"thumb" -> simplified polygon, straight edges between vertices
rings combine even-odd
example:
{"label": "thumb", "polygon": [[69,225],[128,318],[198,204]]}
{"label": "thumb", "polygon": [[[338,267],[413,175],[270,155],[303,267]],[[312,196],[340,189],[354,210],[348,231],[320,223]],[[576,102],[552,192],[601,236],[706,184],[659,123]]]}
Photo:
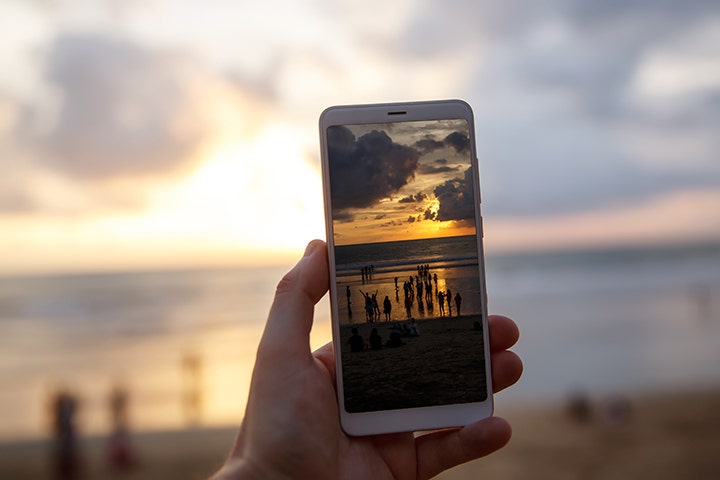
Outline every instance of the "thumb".
{"label": "thumb", "polygon": [[279,354],[286,358],[298,355],[311,358],[309,336],[313,321],[314,306],[328,290],[328,265],[326,243],[320,240],[314,240],[309,243],[301,260],[279,282],[258,351],[258,361],[268,356],[277,360]]}

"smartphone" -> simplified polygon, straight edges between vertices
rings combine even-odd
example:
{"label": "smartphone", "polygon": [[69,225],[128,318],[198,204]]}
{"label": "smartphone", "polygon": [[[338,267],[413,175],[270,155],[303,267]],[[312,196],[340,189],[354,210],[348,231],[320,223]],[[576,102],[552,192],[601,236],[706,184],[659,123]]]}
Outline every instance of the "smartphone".
{"label": "smartphone", "polygon": [[351,436],[444,428],[465,425],[493,414],[493,407],[482,238],[479,180],[472,109],[461,100],[329,107],[320,116],[321,149],[330,279],[330,298],[337,380],[337,395],[342,429]]}

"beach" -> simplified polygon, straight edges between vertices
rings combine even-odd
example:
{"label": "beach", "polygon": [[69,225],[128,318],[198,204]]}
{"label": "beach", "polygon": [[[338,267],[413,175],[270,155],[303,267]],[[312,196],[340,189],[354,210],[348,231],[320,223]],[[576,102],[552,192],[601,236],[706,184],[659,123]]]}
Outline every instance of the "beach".
{"label": "beach", "polygon": [[[495,454],[455,468],[436,477],[445,480],[484,478],[498,480],[531,478],[566,479],[591,478],[599,480],[624,478],[662,480],[689,478],[696,480],[715,480],[720,474],[720,457],[716,452],[720,441],[720,389],[648,394],[628,397],[631,414],[621,421],[613,422],[602,416],[603,398],[597,398],[594,413],[588,421],[581,423],[567,416],[564,403],[548,405],[506,408],[502,393],[496,397],[497,414],[508,419],[513,427],[513,437],[509,445]],[[195,480],[209,477],[223,462],[236,433],[236,428],[221,428],[143,433],[132,437],[142,461],[135,470],[119,475],[109,471],[103,461],[105,440],[101,437],[85,438],[82,443],[87,479],[123,478],[129,480]],[[0,478],[50,479],[48,472],[49,446],[46,440],[0,443]]]}
{"label": "beach", "polygon": [[[489,312],[509,315],[519,324],[521,335],[515,348],[526,366],[519,383],[495,396],[497,414],[511,419],[516,434],[508,449],[491,458],[449,473],[450,478],[474,478],[488,471],[493,478],[523,478],[530,476],[549,478],[644,478],[691,477],[707,464],[718,472],[716,455],[706,450],[718,444],[717,406],[720,375],[720,246],[649,250],[570,252],[551,254],[489,255],[486,263]],[[0,278],[0,447],[0,478],[48,478],[49,397],[60,385],[70,389],[80,400],[77,423],[93,478],[109,478],[103,462],[104,439],[110,429],[107,394],[118,384],[129,390],[129,426],[142,458],[141,469],[126,478],[202,478],[223,461],[244,411],[256,350],[276,285],[289,266],[251,269],[130,273],[79,276]],[[433,315],[416,316],[421,336],[407,339],[391,354],[404,356],[431,339],[435,323],[458,328],[471,339],[472,298],[456,282],[466,267],[444,264],[430,269],[438,274],[438,288],[463,294],[462,315],[440,318],[436,302]],[[632,400],[633,418],[617,430],[597,420],[584,424],[569,421],[564,414],[566,397],[580,390],[596,403],[619,396]],[[342,328],[357,326],[367,342],[367,328],[377,327],[385,339],[392,324],[408,321],[403,307],[393,302],[393,322],[365,324],[359,291],[351,297],[358,314]],[[386,266],[377,261],[373,281],[364,285],[356,269],[340,280],[354,280],[363,291],[387,288],[394,295],[394,272],[381,273]],[[330,340],[328,296],[319,303],[311,336],[313,349]],[[187,394],[197,391],[203,395],[195,419],[186,409]],[[648,477],[622,470],[637,457],[648,464]],[[197,376],[185,369],[189,359],[201,359]],[[354,360],[382,358],[374,352],[362,352]],[[623,432],[616,449],[608,445],[617,431]],[[194,421],[198,430],[184,430]],[[659,452],[657,459],[649,458],[653,449]],[[408,272],[414,267],[396,265]]]}
{"label": "beach", "polygon": [[[344,387],[346,409],[351,412],[386,410],[483,401],[487,395],[486,390],[482,331],[473,329],[474,322],[481,322],[481,315],[468,315],[459,317],[438,317],[416,321],[420,336],[400,336],[401,346],[393,347],[387,345],[392,329],[406,322],[390,322],[368,323],[358,326],[345,326],[341,328]],[[366,342],[372,329],[376,329],[382,339],[382,348],[378,350],[367,348],[361,351],[352,352],[348,340],[354,327]]]}

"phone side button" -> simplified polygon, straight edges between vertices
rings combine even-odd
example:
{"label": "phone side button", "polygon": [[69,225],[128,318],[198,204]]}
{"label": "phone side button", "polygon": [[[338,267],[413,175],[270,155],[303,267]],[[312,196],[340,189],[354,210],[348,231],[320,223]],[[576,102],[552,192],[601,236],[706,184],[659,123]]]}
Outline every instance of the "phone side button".
{"label": "phone side button", "polygon": [[484,238],[484,220],[481,214],[480,217],[480,222],[481,238]]}

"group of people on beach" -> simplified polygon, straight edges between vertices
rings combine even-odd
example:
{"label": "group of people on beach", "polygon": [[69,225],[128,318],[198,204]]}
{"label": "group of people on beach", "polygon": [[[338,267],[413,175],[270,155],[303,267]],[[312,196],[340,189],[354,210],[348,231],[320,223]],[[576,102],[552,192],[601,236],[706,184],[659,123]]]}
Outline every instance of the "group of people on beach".
{"label": "group of people on beach", "polygon": [[[453,316],[453,310],[458,318],[461,314],[463,297],[459,292],[452,292],[449,288],[441,291],[438,286],[439,279],[436,272],[431,273],[429,264],[416,265],[417,274],[408,276],[402,284],[402,298],[407,320],[413,316],[413,308],[417,300],[417,312],[424,317],[426,311],[432,314],[436,303],[439,309],[439,316]],[[366,323],[374,323],[383,320],[387,322],[392,320],[393,303],[387,294],[381,302],[378,297],[379,290],[371,291],[358,290],[362,297],[362,303]],[[374,271],[374,266],[361,267],[361,276],[363,285],[371,282]],[[346,285],[346,300],[348,315],[351,320],[353,316],[352,299],[353,294],[350,285]],[[394,277],[395,297],[396,303],[401,304],[399,277]]]}
{"label": "group of people on beach", "polygon": [[[456,315],[460,316],[462,301],[462,296],[457,291],[454,298],[450,289],[443,291],[438,289],[438,277],[437,273],[431,273],[429,264],[417,265],[417,275],[411,275],[407,281],[403,282],[404,301],[407,317],[411,318],[413,302],[417,299],[418,308],[420,312],[424,314],[425,309],[432,312],[434,307],[433,300],[437,298],[440,316],[452,316],[452,302],[455,301]],[[395,284],[396,296],[398,296],[399,289],[397,276],[394,280]],[[433,283],[434,285],[434,296],[433,293]],[[447,311],[445,306],[447,303]]]}
{"label": "group of people on beach", "polygon": [[361,276],[362,282],[363,284],[368,283],[372,280],[372,276],[374,273],[374,265],[369,265],[361,268]]}
{"label": "group of people on beach", "polygon": [[[350,346],[351,352],[359,352],[367,350],[379,350],[383,348],[382,336],[378,332],[378,328],[372,328],[366,345],[364,338],[359,334],[359,330],[356,326],[351,329],[351,335],[348,341]],[[420,331],[417,323],[415,319],[411,318],[409,322],[399,324],[397,323],[391,327],[388,341],[383,346],[391,348],[399,347],[405,344],[401,338],[416,337],[420,337]]]}

